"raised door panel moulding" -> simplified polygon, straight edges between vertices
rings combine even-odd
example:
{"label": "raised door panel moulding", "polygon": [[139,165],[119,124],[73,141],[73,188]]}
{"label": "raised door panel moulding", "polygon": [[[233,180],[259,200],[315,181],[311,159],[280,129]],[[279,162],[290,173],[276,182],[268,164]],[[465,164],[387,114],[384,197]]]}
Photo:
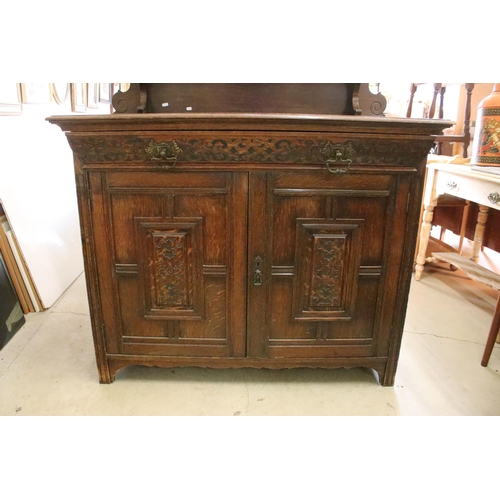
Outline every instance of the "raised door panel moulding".
{"label": "raised door panel moulding", "polygon": [[294,281],[294,319],[310,321],[334,321],[338,319],[350,319],[354,308],[359,270],[361,251],[363,220],[325,222],[312,219],[297,219],[297,234],[295,255],[297,272]]}
{"label": "raised door panel moulding", "polygon": [[143,285],[141,289],[144,295],[145,316],[151,319],[173,320],[178,319],[200,320],[204,318],[203,273],[203,263],[202,259],[203,245],[202,218],[178,218],[136,218],[137,246],[140,255],[139,270],[139,275]]}

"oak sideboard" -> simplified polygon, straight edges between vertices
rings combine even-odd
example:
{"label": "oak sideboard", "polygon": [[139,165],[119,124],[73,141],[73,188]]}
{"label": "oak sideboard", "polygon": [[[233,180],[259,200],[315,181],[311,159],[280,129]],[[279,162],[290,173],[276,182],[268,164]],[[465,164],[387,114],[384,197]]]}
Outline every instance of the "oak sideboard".
{"label": "oak sideboard", "polygon": [[435,138],[450,123],[442,121],[352,116],[236,113],[158,114],[59,116],[47,119],[63,129],[73,151],[87,286],[100,383],[112,383],[118,370],[131,365],[166,367],[183,366],[221,368],[366,367],[375,370],[382,385],[393,386],[399,353],[409,291],[427,155]]}

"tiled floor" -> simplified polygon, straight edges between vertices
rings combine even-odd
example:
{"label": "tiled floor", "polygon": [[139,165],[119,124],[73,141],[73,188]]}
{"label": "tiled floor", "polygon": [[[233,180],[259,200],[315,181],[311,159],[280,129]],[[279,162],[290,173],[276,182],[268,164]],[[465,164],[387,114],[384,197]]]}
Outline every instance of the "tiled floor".
{"label": "tiled floor", "polygon": [[80,276],[51,310],[28,315],[26,324],[0,353],[0,415],[437,415],[500,415],[500,346],[495,346],[488,368],[481,367],[480,362],[496,301],[496,291],[472,281],[443,265],[428,265],[421,281],[412,281],[411,291],[395,387],[381,387],[371,372],[363,369],[338,370],[302,369],[276,371],[244,369],[240,370],[215,370],[191,368],[173,369],[130,367],[119,372],[113,385],[98,384],[90,327],[84,277]]}

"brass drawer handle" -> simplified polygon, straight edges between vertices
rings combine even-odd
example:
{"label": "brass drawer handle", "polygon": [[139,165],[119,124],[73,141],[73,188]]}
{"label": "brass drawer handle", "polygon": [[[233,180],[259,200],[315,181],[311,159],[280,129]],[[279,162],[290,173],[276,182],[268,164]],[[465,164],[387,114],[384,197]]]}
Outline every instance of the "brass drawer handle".
{"label": "brass drawer handle", "polygon": [[263,261],[261,257],[257,256],[254,261],[253,286],[260,286],[264,283],[263,282],[262,263]]}
{"label": "brass drawer handle", "polygon": [[497,192],[493,192],[488,196],[488,200],[493,204],[499,204],[500,202],[500,194]]}
{"label": "brass drawer handle", "polygon": [[176,165],[178,158],[182,151],[177,144],[175,140],[168,142],[162,142],[158,143],[153,140],[151,140],[148,147],[144,150],[150,155],[152,162],[165,163],[173,162],[172,165],[163,165],[164,168],[172,168]]}
{"label": "brass drawer handle", "polygon": [[352,147],[352,143],[350,142],[346,144],[332,144],[329,140],[321,151],[322,154],[325,159],[326,165],[329,171],[334,174],[340,174],[348,172],[356,152]]}

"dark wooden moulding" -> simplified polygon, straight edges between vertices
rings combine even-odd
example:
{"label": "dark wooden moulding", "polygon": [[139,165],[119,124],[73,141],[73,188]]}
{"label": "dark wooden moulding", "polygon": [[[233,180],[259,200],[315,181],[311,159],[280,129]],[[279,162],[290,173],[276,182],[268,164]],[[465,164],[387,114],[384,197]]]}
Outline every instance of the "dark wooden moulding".
{"label": "dark wooden moulding", "polygon": [[58,116],[47,119],[63,129],[73,151],[87,285],[100,383],[111,383],[119,369],[132,365],[167,367],[184,366],[219,368],[367,367],[377,372],[381,385],[394,385],[409,290],[427,154],[436,134],[449,126],[450,122],[331,114],[194,112],[172,113],[138,113],[135,103],[133,113],[116,113],[111,116]]}

